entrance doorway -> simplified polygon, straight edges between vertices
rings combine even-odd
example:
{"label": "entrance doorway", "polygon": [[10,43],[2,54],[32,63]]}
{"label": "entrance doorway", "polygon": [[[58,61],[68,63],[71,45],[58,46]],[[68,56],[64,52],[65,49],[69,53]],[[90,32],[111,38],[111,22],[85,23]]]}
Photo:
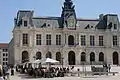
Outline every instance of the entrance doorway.
{"label": "entrance doorway", "polygon": [[22,63],[29,61],[28,51],[27,53],[27,51],[23,51],[22,54]]}
{"label": "entrance doorway", "polygon": [[82,52],[81,55],[81,61],[84,62],[86,61],[86,56],[85,52]]}
{"label": "entrance doorway", "polygon": [[39,59],[41,59],[41,52],[37,52],[36,55],[36,60]]}
{"label": "entrance doorway", "polygon": [[69,65],[75,65],[75,53],[72,51],[71,50],[68,54],[68,61]]}
{"label": "entrance doorway", "polygon": [[114,52],[113,55],[113,63],[114,65],[118,65],[119,63],[119,56],[117,52]]}

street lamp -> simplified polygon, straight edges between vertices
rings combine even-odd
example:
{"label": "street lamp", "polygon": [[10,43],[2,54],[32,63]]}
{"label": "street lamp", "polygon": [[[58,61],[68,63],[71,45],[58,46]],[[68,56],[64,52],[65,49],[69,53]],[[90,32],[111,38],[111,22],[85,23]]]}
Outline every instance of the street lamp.
{"label": "street lamp", "polygon": [[61,59],[62,59],[62,69],[63,67],[63,58],[64,60],[63,55]]}
{"label": "street lamp", "polygon": [[[35,61],[36,57],[37,56],[33,56],[34,60]],[[35,63],[34,64],[34,69],[35,67]]]}

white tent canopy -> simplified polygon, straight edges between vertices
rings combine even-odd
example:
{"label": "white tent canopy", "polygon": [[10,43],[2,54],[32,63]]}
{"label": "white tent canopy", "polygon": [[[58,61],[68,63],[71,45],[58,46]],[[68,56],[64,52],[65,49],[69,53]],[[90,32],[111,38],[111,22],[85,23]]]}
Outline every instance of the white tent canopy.
{"label": "white tent canopy", "polygon": [[45,62],[48,63],[59,63],[59,61],[53,59],[47,58],[46,58]]}
{"label": "white tent canopy", "polygon": [[39,63],[43,64],[50,63],[52,64],[53,62],[53,64],[58,63],[59,63],[59,61],[49,58],[45,58],[40,60],[39,59],[33,62],[35,63]]}
{"label": "white tent canopy", "polygon": [[41,63],[41,60],[39,59],[37,60],[35,60],[34,63]]}

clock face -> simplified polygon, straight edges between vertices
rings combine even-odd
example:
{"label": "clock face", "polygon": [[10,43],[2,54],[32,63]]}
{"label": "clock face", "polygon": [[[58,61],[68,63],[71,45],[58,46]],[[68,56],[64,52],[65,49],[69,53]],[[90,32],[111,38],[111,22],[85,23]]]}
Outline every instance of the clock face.
{"label": "clock face", "polygon": [[68,22],[69,26],[71,27],[75,27],[75,20],[73,19],[69,19]]}

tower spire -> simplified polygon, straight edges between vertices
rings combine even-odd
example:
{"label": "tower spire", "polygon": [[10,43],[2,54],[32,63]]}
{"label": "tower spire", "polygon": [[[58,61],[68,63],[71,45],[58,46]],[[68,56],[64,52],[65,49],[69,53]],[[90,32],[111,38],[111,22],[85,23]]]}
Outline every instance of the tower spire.
{"label": "tower spire", "polygon": [[72,1],[70,0],[65,0],[63,8],[65,10],[74,10],[74,6]]}
{"label": "tower spire", "polygon": [[72,0],[65,0],[64,4],[62,8],[62,12],[61,16],[62,20],[62,27],[66,27],[70,28],[75,29],[76,25],[76,15],[74,7],[75,7],[73,4]]}
{"label": "tower spire", "polygon": [[72,0],[65,0],[66,2],[70,2]]}

